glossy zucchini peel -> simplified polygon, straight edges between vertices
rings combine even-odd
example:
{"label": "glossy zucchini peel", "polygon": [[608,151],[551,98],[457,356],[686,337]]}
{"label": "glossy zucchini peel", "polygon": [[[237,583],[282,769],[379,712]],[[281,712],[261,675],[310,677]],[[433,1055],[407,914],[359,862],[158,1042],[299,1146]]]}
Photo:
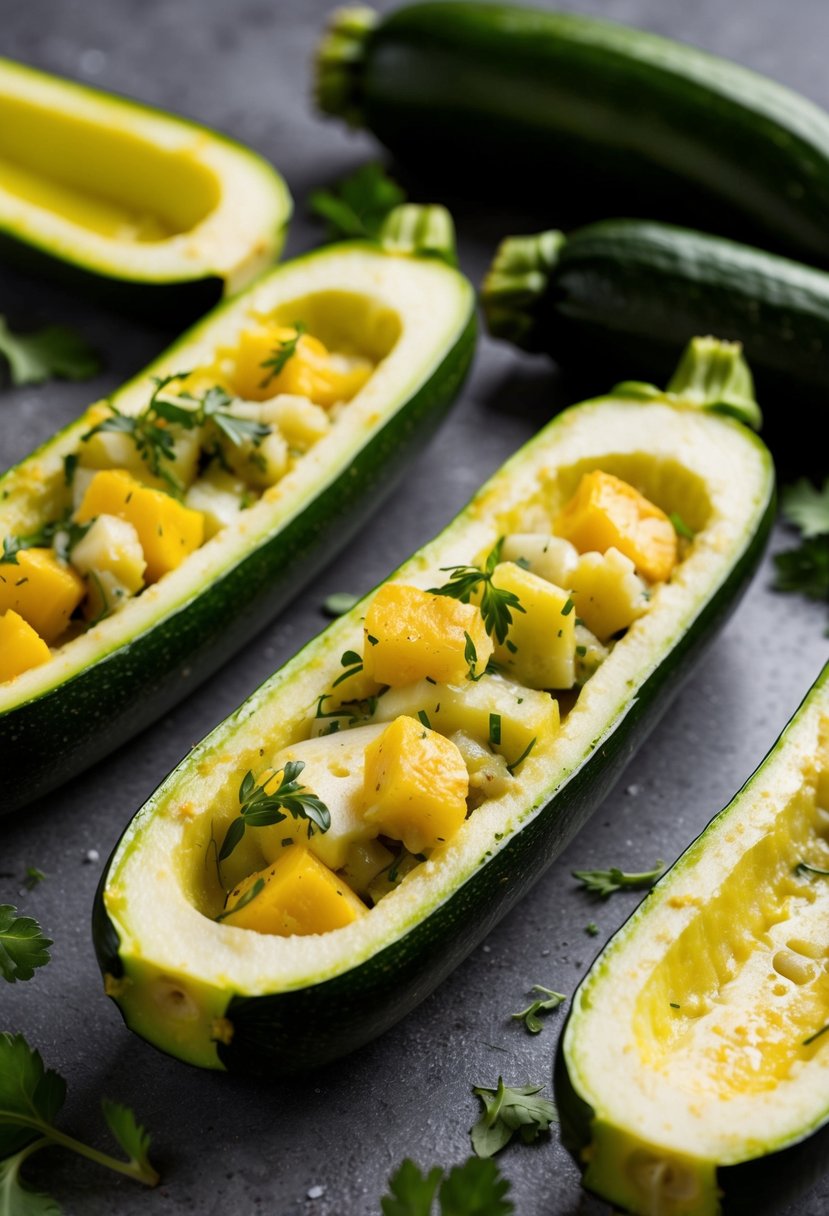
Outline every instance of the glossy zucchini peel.
{"label": "glossy zucchini peel", "polygon": [[144,293],[159,303],[166,292],[181,306],[183,298],[202,309],[243,287],[279,255],[292,205],[288,188],[276,170],[252,150],[187,119],[10,61],[0,59],[0,232],[4,252],[24,264],[65,274],[74,271],[76,280],[123,288],[124,299]]}
{"label": "glossy zucchini peel", "polygon": [[601,953],[577,991],[559,1046],[555,1077],[562,1136],[583,1173],[585,1186],[613,1205],[641,1216],[726,1216],[780,1211],[824,1172],[829,1131],[829,669],[825,668],[759,769],[666,874]]}
{"label": "glossy zucchini peel", "polygon": [[[0,479],[0,537],[26,536],[72,507],[66,459],[76,459],[92,429],[117,411],[131,417],[145,409],[156,379],[215,363],[218,351],[234,345],[247,328],[263,319],[289,327],[300,319],[333,350],[353,350],[375,364],[371,377],[335,417],[323,437],[226,527],[120,609],[53,648],[50,659],[0,684],[0,762],[7,774],[0,810],[9,811],[52,789],[154,721],[259,631],[367,518],[412,455],[424,445],[454,399],[468,370],[474,349],[474,289],[460,273],[436,257],[421,258],[385,252],[379,245],[351,243],[325,248],[273,269],[245,292],[213,311],[107,402],[99,402]],[[3,564],[0,576],[14,579],[15,565]]]}
{"label": "glossy zucchini peel", "polygon": [[167,1053],[203,1067],[275,1074],[313,1067],[349,1052],[384,1031],[417,1004],[463,959],[539,876],[601,801],[702,650],[735,605],[763,551],[774,512],[773,467],[765,446],[737,421],[664,396],[645,401],[620,393],[572,407],[560,415],[486,483],[449,527],[396,571],[389,581],[428,589],[441,579],[440,570],[467,561],[541,511],[562,505],[586,471],[600,469],[633,482],[666,512],[679,512],[696,537],[670,581],[655,590],[646,613],[631,626],[578,694],[556,735],[527,754],[504,793],[476,808],[452,838],[413,870],[363,918],[339,930],[307,936],[276,937],[217,922],[224,894],[216,885],[217,848],[239,807],[236,795],[245,772],[263,764],[262,754],[310,736],[323,694],[341,674],[344,657],[362,644],[368,597],[314,639],[196,747],[131,821],[106,868],[95,903],[94,936],[105,983],[130,1028]]}

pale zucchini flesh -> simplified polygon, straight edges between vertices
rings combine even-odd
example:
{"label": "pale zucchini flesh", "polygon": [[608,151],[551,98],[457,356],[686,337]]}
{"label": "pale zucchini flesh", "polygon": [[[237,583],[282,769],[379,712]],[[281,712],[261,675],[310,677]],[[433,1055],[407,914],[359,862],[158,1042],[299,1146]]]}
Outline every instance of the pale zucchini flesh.
{"label": "pale zucchini flesh", "polygon": [[[666,699],[672,690],[665,666],[673,651],[690,653],[695,629],[707,630],[718,596],[733,600],[736,572],[756,561],[770,514],[773,492],[770,460],[762,444],[733,421],[661,401],[642,403],[620,397],[595,400],[563,413],[495,475],[450,526],[395,573],[393,580],[427,589],[441,580],[439,571],[488,549],[503,533],[520,532],[540,506],[558,508],[572,494],[583,472],[599,467],[631,481],[667,512],[678,512],[697,535],[690,553],[584,687],[558,733],[530,753],[506,792],[480,805],[451,840],[411,873],[367,915],[343,930],[309,937],[275,938],[215,922],[223,897],[206,858],[238,810],[237,791],[244,771],[256,767],[263,738],[272,752],[312,733],[318,697],[340,673],[342,653],[360,647],[366,600],[324,631],[214,731],[164,783],[128,827],[105,875],[98,901],[98,949],[109,993],[116,998],[130,1027],[164,1050],[203,1067],[254,1067],[253,1050],[243,1059],[247,1037],[272,1044],[260,1067],[280,1071],[335,1057],[390,1025],[462,958],[498,915],[490,893],[487,909],[465,923],[463,902],[481,897],[482,883],[500,891],[507,907],[544,868],[578,825],[578,816],[621,765],[628,729],[637,732],[641,718],[640,691],[657,685]],[[544,840],[518,878],[514,850]],[[420,975],[418,995],[406,991],[407,976]],[[589,768],[594,788],[586,796],[580,786]],[[339,1011],[322,1012],[328,990]],[[395,958],[406,960],[392,979]]]}

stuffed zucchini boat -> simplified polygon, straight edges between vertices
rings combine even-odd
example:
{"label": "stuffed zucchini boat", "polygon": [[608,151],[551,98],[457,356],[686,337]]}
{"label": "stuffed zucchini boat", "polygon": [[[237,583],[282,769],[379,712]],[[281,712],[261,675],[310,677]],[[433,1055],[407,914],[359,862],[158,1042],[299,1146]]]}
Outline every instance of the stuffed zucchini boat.
{"label": "stuffed zucchini boat", "polygon": [[679,859],[600,954],[576,992],[557,1056],[555,1083],[563,1139],[584,1174],[584,1185],[615,1206],[642,1216],[743,1216],[780,1211],[825,1171],[829,1126],[829,671],[827,665],[767,758],[736,796]]}
{"label": "stuffed zucchini boat", "polygon": [[282,177],[255,152],[201,125],[130,100],[0,58],[0,254],[33,269],[48,271],[125,303],[157,312],[160,307],[191,318],[210,308],[223,295],[239,291],[280,254],[292,201]]}
{"label": "stuffed zucchini boat", "polygon": [[[321,1064],[361,1045],[402,1017],[449,973],[535,880],[597,805],[670,698],[690,664],[730,611],[760,557],[773,515],[773,469],[765,446],[737,420],[700,409],[680,392],[643,403],[620,392],[566,410],[497,472],[453,522],[370,595],[312,641],[196,747],[135,816],[107,865],[96,900],[94,936],[106,987],[130,1028],[170,1054],[203,1067],[279,1073]],[[738,353],[709,340],[694,346],[685,364],[690,384],[702,377],[719,404],[724,360],[740,372]]]}
{"label": "stuffed zucchini boat", "polygon": [[553,206],[579,223],[613,214],[644,214],[748,240],[817,265],[829,266],[829,115],[805,97],[735,63],[652,33],[582,14],[475,0],[420,0],[381,14],[361,4],[335,10],[316,54],[316,98],[319,110],[373,133],[400,163],[411,166],[422,176],[436,174],[476,200],[481,192]]}
{"label": "stuffed zucchini boat", "polygon": [[[434,255],[435,233],[447,238],[452,223],[441,209],[405,208],[387,221],[385,244],[351,243],[327,248],[280,266],[202,321],[108,401],[99,402],[0,480],[0,762],[5,772],[1,809],[8,811],[49,790],[155,720],[264,625],[376,506],[407,458],[424,443],[454,398],[468,369],[474,346],[474,289],[459,272]],[[421,235],[430,257],[405,256]]]}

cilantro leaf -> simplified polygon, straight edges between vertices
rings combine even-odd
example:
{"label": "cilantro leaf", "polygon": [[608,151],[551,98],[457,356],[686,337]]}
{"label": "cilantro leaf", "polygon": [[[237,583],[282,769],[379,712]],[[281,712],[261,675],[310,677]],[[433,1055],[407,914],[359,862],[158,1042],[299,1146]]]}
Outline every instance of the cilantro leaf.
{"label": "cilantro leaf", "polygon": [[430,1216],[433,1201],[443,1174],[440,1167],[433,1168],[426,1176],[411,1159],[406,1158],[389,1179],[389,1193],[381,1199],[381,1209],[384,1216]]}
{"label": "cilantro leaf", "polygon": [[84,380],[96,374],[100,367],[100,359],[81,337],[67,327],[54,325],[26,335],[12,334],[4,316],[0,314],[0,353],[8,363],[11,382],[16,386],[41,383],[53,378]]}
{"label": "cilantro leaf", "polygon": [[103,1114],[109,1128],[118,1143],[127,1155],[130,1164],[140,1171],[149,1175],[155,1172],[149,1160],[149,1149],[151,1142],[151,1137],[143,1126],[138,1123],[132,1110],[124,1105],[114,1102],[107,1098],[102,1098]]}
{"label": "cilantro leaf", "polygon": [[510,1188],[508,1180],[501,1177],[497,1166],[493,1161],[472,1157],[464,1163],[452,1169],[440,1188],[440,1204],[442,1216],[510,1216],[514,1211],[514,1206],[506,1196]]}
{"label": "cilantro leaf", "polygon": [[9,982],[32,979],[36,968],[46,965],[50,959],[48,947],[52,945],[52,941],[44,936],[37,921],[29,917],[17,915],[17,909],[12,905],[0,905],[0,976]]}
{"label": "cilantro leaf", "polygon": [[35,1141],[24,1149],[0,1162],[0,1215],[5,1216],[61,1216],[61,1210],[58,1204],[49,1196],[31,1189],[20,1176],[20,1169],[27,1157],[47,1144],[47,1141]]}
{"label": "cilantro leaf", "polygon": [[507,1087],[500,1076],[496,1088],[474,1087],[473,1091],[481,1100],[484,1106],[484,1112],[471,1130],[472,1147],[477,1156],[486,1158],[501,1150],[511,1139],[517,1131],[524,1143],[532,1143],[540,1134],[548,1131],[551,1123],[558,1120],[556,1108],[551,1101],[535,1096],[543,1089],[543,1085],[530,1085],[522,1087]]}
{"label": "cilantro leaf", "polygon": [[309,204],[312,212],[327,221],[329,239],[377,239],[384,220],[391,211],[406,200],[405,192],[387,174],[379,163],[373,162],[363,166],[340,182],[333,190],[317,190],[310,195]]}
{"label": "cilantro leaf", "polygon": [[824,481],[822,489],[818,490],[805,478],[783,489],[781,496],[781,509],[784,517],[798,528],[806,540],[829,532],[829,476]]}
{"label": "cilantro leaf", "polygon": [[606,898],[617,891],[624,889],[649,889],[664,872],[666,866],[662,860],[658,860],[650,871],[633,873],[625,872],[615,866],[607,870],[583,871],[571,871],[572,875],[590,892]]}

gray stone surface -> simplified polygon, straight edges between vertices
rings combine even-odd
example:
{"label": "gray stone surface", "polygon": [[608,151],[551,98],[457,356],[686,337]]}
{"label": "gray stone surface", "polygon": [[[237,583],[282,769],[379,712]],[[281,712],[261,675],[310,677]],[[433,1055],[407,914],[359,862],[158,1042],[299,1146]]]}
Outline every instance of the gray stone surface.
{"label": "gray stone surface", "polygon": [[[550,1015],[543,1033],[533,1038],[508,1017],[536,981],[570,994],[600,946],[636,905],[636,896],[622,895],[598,905],[575,887],[571,868],[617,864],[632,869],[677,856],[762,758],[829,655],[825,607],[772,593],[770,561],[763,566],[735,616],[600,811],[538,885],[437,992],[381,1040],[310,1078],[258,1084],[197,1072],[157,1053],[125,1030],[114,1006],[104,999],[90,941],[89,912],[100,869],[126,821],[183,753],[324,623],[319,607],[330,591],[365,591],[451,517],[478,484],[533,432],[563,395],[550,366],[482,339],[473,376],[439,438],[411,469],[395,498],[286,613],[176,711],[92,771],[0,827],[0,897],[37,916],[55,939],[54,962],[31,983],[0,989],[0,1025],[24,1033],[69,1080],[66,1126],[101,1143],[105,1138],[98,1103],[102,1092],[133,1106],[152,1131],[163,1183],[151,1193],[56,1151],[36,1158],[30,1176],[58,1196],[70,1216],[254,1216],[369,1216],[376,1213],[389,1173],[406,1154],[426,1166],[458,1163],[469,1154],[468,1130],[478,1114],[472,1084],[547,1082],[562,1012]],[[286,253],[308,249],[319,237],[302,203],[311,187],[332,180],[375,152],[370,140],[316,119],[309,101],[309,59],[322,19],[332,6],[317,0],[144,0],[140,5],[122,0],[4,0],[0,46],[6,55],[181,111],[249,142],[282,168],[298,203]],[[607,15],[694,42],[754,66],[829,106],[825,61],[829,16],[824,0],[696,0],[579,0],[562,6]],[[0,272],[0,309],[19,325],[71,319],[106,353],[106,367],[95,383],[1,392],[0,465],[13,463],[91,400],[138,370],[174,335],[106,314],[52,286]],[[535,1147],[510,1147],[499,1158],[521,1216],[597,1215],[608,1208],[581,1193],[575,1168],[554,1138]],[[477,282],[499,236],[520,226],[521,216],[489,217],[484,203],[461,229],[462,266]],[[826,1180],[789,1210],[788,1216],[823,1216],[829,1208]],[[34,891],[20,893],[22,874],[32,864],[48,875]],[[593,919],[601,930],[596,939],[584,931]],[[788,542],[779,527],[772,548]]]}

